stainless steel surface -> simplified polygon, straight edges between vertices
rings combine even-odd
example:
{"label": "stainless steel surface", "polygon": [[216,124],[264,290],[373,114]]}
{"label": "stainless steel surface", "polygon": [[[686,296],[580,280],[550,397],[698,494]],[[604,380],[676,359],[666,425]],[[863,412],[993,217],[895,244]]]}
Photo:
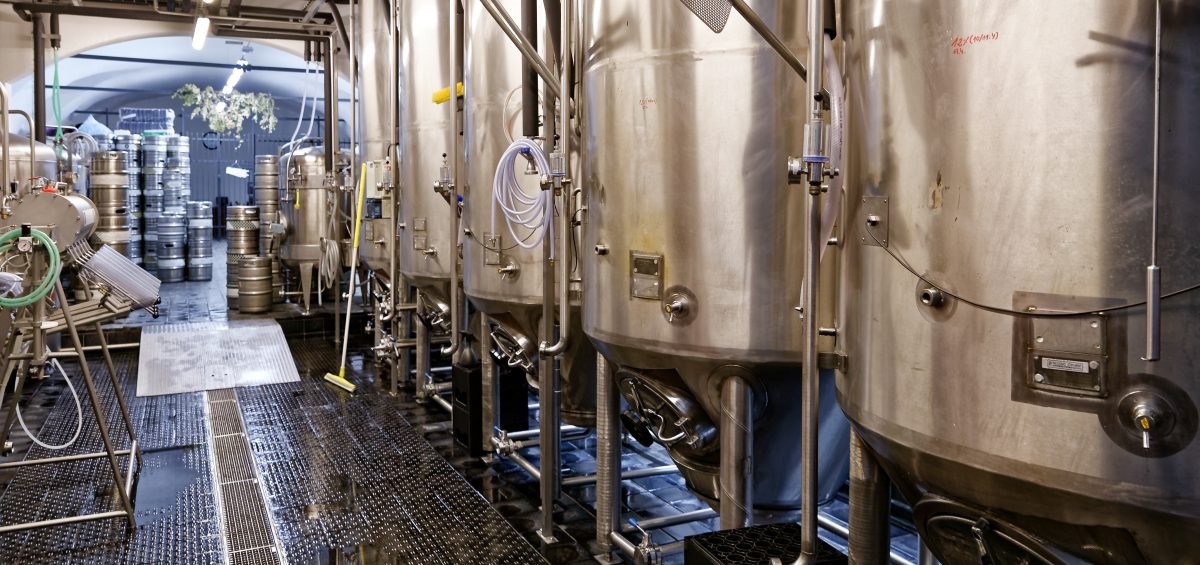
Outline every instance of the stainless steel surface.
{"label": "stainless steel surface", "polygon": [[597,379],[596,384],[596,499],[595,540],[605,561],[609,558],[612,551],[611,533],[618,532],[621,519],[621,446],[620,397],[614,385],[613,374],[606,359],[597,353],[596,362]]}
{"label": "stainless steel surface", "polygon": [[[473,3],[466,5],[466,74],[464,78],[465,108],[464,143],[465,179],[457,179],[456,184],[464,201],[462,229],[470,235],[464,237],[463,263],[464,269],[463,289],[473,306],[487,314],[507,332],[519,338],[523,355],[533,362],[537,359],[543,300],[542,249],[522,249],[512,238],[492,197],[492,185],[498,160],[513,138],[520,135],[520,115],[521,55],[486,12]],[[563,417],[570,423],[585,425],[594,417],[594,352],[590,341],[574,339],[561,359]],[[511,12],[517,10],[520,1],[508,0],[503,5]],[[518,234],[524,238],[529,234],[518,227]],[[537,185],[537,176],[526,180]],[[492,224],[493,212],[497,215],[496,224]],[[548,236],[544,244],[554,244]]]}
{"label": "stainless steel surface", "polygon": [[891,507],[890,482],[872,453],[867,450],[861,437],[852,431],[850,439],[850,470],[849,529],[847,534],[849,562],[856,565],[883,563],[890,552],[890,529],[889,516]]}
{"label": "stainless steel surface", "polygon": [[[858,113],[848,122],[847,229],[862,234],[862,197],[883,196],[892,202],[888,248],[848,243],[842,258],[849,289],[839,336],[850,369],[838,379],[840,403],[910,502],[925,541],[943,563],[979,562],[971,525],[986,515],[997,536],[1027,539],[1030,553],[1065,552],[1095,563],[1186,563],[1200,552],[1200,482],[1195,481],[1197,397],[1195,320],[1200,298],[1194,292],[1162,299],[1160,360],[1151,364],[1140,359],[1146,343],[1144,306],[1073,320],[1077,329],[1065,330],[1066,321],[984,311],[951,296],[944,307],[932,309],[915,298],[922,284],[887,253],[894,252],[939,287],[978,304],[1030,313],[1085,310],[1143,302],[1151,221],[1154,1],[967,2],[847,2],[843,21],[851,108]],[[1192,187],[1200,162],[1192,158],[1200,116],[1191,100],[1200,83],[1199,12],[1188,2],[1163,2],[1162,64],[1162,131],[1158,241],[1164,295],[1200,281],[1200,256],[1194,252],[1193,220],[1200,212],[1200,198]],[[1076,368],[1087,388],[1047,388],[1037,381],[1029,352],[1041,351],[1036,328],[1062,328],[1064,353],[1040,360],[1036,366]],[[1140,398],[1156,398],[1178,420],[1170,433],[1154,432],[1148,450],[1130,412]],[[1090,368],[1087,354],[1066,341],[1094,335],[1104,339],[1082,344],[1102,351],[1101,374]]]}
{"label": "stainless steel surface", "polygon": [[324,160],[325,150],[319,147],[307,147],[291,153],[288,163],[288,192],[289,202],[280,209],[286,225],[285,236],[279,257],[290,267],[303,262],[317,263],[322,257],[322,241],[329,236],[329,215],[333,210],[326,185],[326,172]]}
{"label": "stainless steel surface", "polygon": [[[561,59],[559,63],[560,81],[559,96],[556,100],[558,111],[558,145],[556,149],[560,163],[551,167],[562,166],[561,171],[551,171],[558,200],[557,233],[571,235],[558,238],[557,261],[553,264],[549,261],[545,262],[543,269],[557,268],[556,279],[563,282],[557,286],[558,314],[558,335],[555,341],[551,332],[543,334],[539,347],[539,355],[559,355],[565,352],[569,346],[573,327],[571,320],[571,271],[574,261],[573,229],[575,196],[572,190],[574,186],[571,179],[572,163],[572,150],[571,141],[576,130],[572,121],[572,102],[575,98],[572,61],[574,53],[575,41],[573,37],[576,0],[569,0],[561,3]],[[546,305],[552,307],[555,302],[553,279],[548,274],[543,286],[543,299]]]}
{"label": "stainless steel surface", "polygon": [[753,499],[752,455],[754,446],[753,415],[755,406],[752,388],[746,380],[736,375],[726,378],[721,385],[721,400],[720,443],[721,447],[719,504],[721,529],[746,528],[752,515]]}
{"label": "stainless steel surface", "polygon": [[1158,264],[1159,196],[1160,182],[1159,167],[1161,128],[1161,59],[1162,37],[1162,0],[1155,0],[1154,74],[1154,87],[1152,141],[1151,204],[1151,233],[1150,258],[1146,274],[1146,300],[1147,304],[1146,327],[1146,345],[1143,361],[1157,361],[1160,355],[1161,341],[1160,305],[1161,299],[1161,268]]}
{"label": "stainless steel surface", "polygon": [[271,262],[270,258],[253,256],[240,259],[238,270],[238,311],[245,314],[270,312],[273,302],[273,296]]}
{"label": "stainless steel surface", "polygon": [[443,166],[452,167],[455,160],[453,128],[455,99],[439,105],[432,102],[431,96],[436,90],[451,85],[450,29],[452,24],[447,1],[399,1],[401,54],[400,123],[401,147],[397,178],[402,190],[398,223],[403,226],[396,233],[399,258],[399,270],[413,285],[442,301],[448,300],[449,286],[458,252],[456,235],[453,231],[451,217],[452,209],[446,197],[434,191],[434,184],[441,179]]}
{"label": "stainless steel surface", "polygon": [[60,252],[64,251],[73,244],[84,241],[95,234],[99,224],[97,209],[89,199],[75,194],[69,194],[38,192],[32,192],[23,195],[8,204],[10,215],[6,218],[0,218],[0,233],[5,233],[27,223],[46,232],[55,242]]}
{"label": "stainless steel surface", "polygon": [[299,376],[281,327],[273,320],[243,320],[223,322],[197,322],[165,325],[161,324],[147,325],[142,331],[142,345],[140,349],[137,385],[137,396],[149,396],[299,381]]}
{"label": "stainless steel surface", "polygon": [[182,213],[164,212],[158,221],[157,260],[158,277],[164,282],[179,282],[185,280],[186,270],[185,252],[187,228],[187,219]]}
{"label": "stainless steel surface", "polygon": [[[752,28],[736,18],[718,36],[678,2],[640,2],[633,0],[595,0],[585,3],[583,93],[586,218],[580,258],[584,266],[583,329],[611,363],[687,392],[710,422],[720,421],[720,383],[731,374],[749,379],[761,412],[755,423],[753,494],[757,521],[782,518],[800,508],[799,454],[796,439],[799,430],[803,325],[793,308],[801,304],[806,191],[788,185],[787,156],[804,145],[804,84]],[[848,427],[833,398],[831,374],[823,379],[821,405],[822,499],[832,495],[845,479]],[[764,0],[750,4],[796,53],[804,53],[805,16],[803,3]],[[679,447],[671,451],[697,493],[715,499],[719,453]],[[686,305],[686,313],[666,310],[676,300]],[[660,287],[633,285],[649,279],[659,280]]]}

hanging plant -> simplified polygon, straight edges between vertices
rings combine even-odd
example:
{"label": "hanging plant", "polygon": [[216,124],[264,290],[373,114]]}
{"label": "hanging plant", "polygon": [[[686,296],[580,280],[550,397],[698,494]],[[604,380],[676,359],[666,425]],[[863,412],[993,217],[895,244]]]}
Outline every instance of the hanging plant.
{"label": "hanging plant", "polygon": [[241,134],[245,120],[252,118],[264,132],[273,132],[277,124],[274,98],[268,93],[244,93],[234,90],[228,96],[210,87],[201,88],[194,84],[189,83],[181,87],[171,97],[180,99],[184,107],[193,107],[190,116],[194,118],[198,115],[205,120],[212,131],[219,133],[230,133],[238,139],[240,147],[242,141]]}

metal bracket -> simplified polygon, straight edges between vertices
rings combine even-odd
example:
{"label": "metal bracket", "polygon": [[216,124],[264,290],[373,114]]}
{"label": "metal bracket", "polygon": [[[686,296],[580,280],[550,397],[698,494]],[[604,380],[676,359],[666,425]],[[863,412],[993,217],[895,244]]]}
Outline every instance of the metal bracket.
{"label": "metal bracket", "polygon": [[888,243],[889,201],[887,197],[863,197],[862,202],[861,223],[864,231],[859,240],[865,245],[887,247]]}
{"label": "metal bracket", "polygon": [[844,372],[848,370],[848,357],[843,354],[835,352],[822,352],[818,354],[818,367],[821,369],[830,369]]}

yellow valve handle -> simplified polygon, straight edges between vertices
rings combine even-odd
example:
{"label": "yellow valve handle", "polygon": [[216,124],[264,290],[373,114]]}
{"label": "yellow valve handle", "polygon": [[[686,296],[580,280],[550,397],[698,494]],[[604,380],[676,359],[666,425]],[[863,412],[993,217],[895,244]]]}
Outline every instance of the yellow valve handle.
{"label": "yellow valve handle", "polygon": [[[432,96],[432,101],[436,104],[441,104],[450,101],[450,87],[448,86],[434,92]],[[464,87],[462,82],[457,82],[457,96],[462,97],[464,93]]]}

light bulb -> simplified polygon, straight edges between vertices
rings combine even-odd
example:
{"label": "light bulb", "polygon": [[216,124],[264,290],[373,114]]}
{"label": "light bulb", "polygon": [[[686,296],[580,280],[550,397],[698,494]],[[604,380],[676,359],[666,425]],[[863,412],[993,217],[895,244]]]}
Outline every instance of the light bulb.
{"label": "light bulb", "polygon": [[196,20],[192,42],[193,49],[198,50],[202,50],[205,44],[210,25],[210,21],[208,17],[200,16]]}

